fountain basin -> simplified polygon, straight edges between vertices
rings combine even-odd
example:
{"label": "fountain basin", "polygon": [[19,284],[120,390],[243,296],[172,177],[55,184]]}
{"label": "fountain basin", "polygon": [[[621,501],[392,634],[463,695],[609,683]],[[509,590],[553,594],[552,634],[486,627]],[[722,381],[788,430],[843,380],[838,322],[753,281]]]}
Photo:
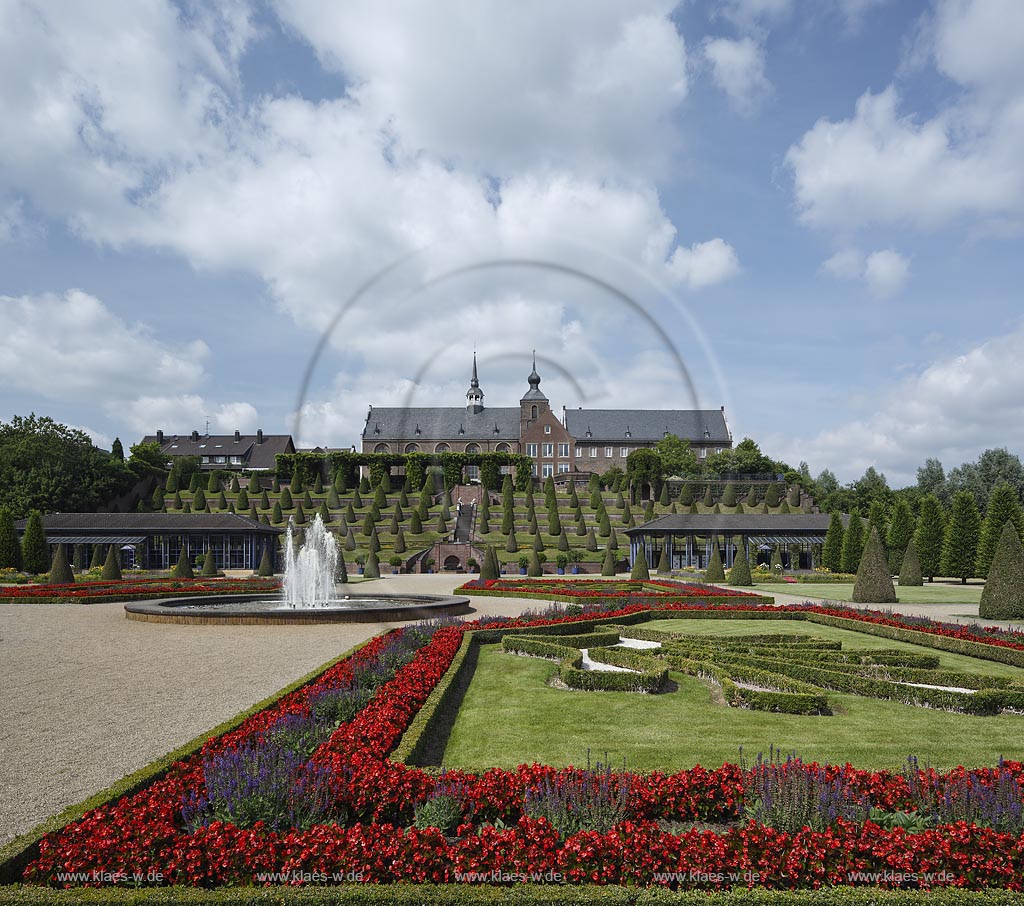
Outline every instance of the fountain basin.
{"label": "fountain basin", "polygon": [[322,606],[292,608],[284,606],[280,597],[268,599],[265,595],[230,595],[160,599],[125,604],[125,615],[128,620],[185,624],[254,625],[279,625],[319,623],[390,622],[472,613],[467,597],[424,595],[387,595],[353,594],[347,599],[338,596]]}

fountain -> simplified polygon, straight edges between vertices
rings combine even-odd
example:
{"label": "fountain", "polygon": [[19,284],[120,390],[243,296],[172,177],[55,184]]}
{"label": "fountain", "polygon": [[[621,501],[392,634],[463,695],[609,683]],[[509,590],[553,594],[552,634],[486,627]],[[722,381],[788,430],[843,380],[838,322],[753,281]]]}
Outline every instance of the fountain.
{"label": "fountain", "polygon": [[154,601],[132,602],[125,605],[126,618],[135,620],[183,623],[255,623],[370,622],[408,620],[467,613],[471,610],[468,598],[419,594],[410,595],[336,594],[336,579],[340,554],[334,534],[327,528],[318,514],[305,532],[304,543],[297,547],[291,519],[285,533],[285,569],[280,597],[270,599],[249,594],[196,598],[176,598]]}

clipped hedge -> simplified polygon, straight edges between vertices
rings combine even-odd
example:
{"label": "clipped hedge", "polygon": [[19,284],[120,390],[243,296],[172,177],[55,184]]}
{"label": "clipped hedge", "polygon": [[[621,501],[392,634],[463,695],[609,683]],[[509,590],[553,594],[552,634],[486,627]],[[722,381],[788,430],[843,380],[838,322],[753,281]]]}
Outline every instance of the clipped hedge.
{"label": "clipped hedge", "polygon": [[1005,890],[974,891],[952,888],[938,888],[931,890],[890,890],[867,887],[827,887],[817,890],[789,891],[740,888],[721,892],[591,885],[578,887],[523,883],[510,886],[415,884],[241,888],[202,889],[177,887],[142,889],[115,888],[59,890],[23,886],[0,888],[0,906],[70,906],[74,904],[110,904],[114,906],[268,906],[477,906],[688,906],[1020,906],[1021,894]]}
{"label": "clipped hedge", "polygon": [[[80,818],[87,812],[142,790],[161,779],[173,764],[199,752],[207,741],[236,729],[248,718],[274,705],[282,698],[313,682],[326,671],[363,648],[372,639],[367,639],[268,697],[113,784],[109,787],[47,819],[31,830],[14,838],[0,848],[0,885],[9,884],[20,878],[22,869],[36,854],[39,841],[47,834],[57,831]],[[40,888],[25,888],[36,891]]]}

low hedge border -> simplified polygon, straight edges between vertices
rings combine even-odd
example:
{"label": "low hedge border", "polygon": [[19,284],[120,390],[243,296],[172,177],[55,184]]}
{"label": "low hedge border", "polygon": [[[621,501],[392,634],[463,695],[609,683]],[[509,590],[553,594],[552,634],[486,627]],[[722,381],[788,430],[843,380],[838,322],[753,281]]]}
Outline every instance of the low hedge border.
{"label": "low hedge border", "polygon": [[660,595],[653,597],[639,592],[625,596],[619,595],[572,595],[555,592],[501,590],[472,588],[464,585],[454,589],[453,594],[484,597],[488,596],[529,599],[545,601],[555,601],[583,606],[587,604],[605,604],[612,603],[623,606],[634,604],[696,604],[725,605],[741,603],[749,606],[774,605],[775,599],[771,596],[755,594],[711,595]]}
{"label": "low hedge border", "polygon": [[367,639],[268,697],[118,781],[111,786],[45,820],[31,830],[14,838],[0,848],[0,885],[10,884],[19,878],[24,867],[36,854],[39,841],[47,834],[57,831],[82,817],[86,812],[142,790],[161,778],[174,763],[197,753],[208,740],[234,730],[250,717],[272,706],[285,696],[313,682],[326,671],[363,648],[371,639]]}
{"label": "low hedge border", "polygon": [[941,887],[930,891],[843,887],[798,891],[747,889],[716,892],[606,886],[561,887],[553,885],[519,884],[511,887],[463,885],[369,884],[329,887],[222,888],[216,890],[174,887],[141,889],[112,888],[59,890],[19,886],[0,889],[0,906],[69,906],[73,904],[110,904],[114,906],[284,906],[493,906],[674,906],[1020,906],[1021,894],[1004,890],[973,891]]}
{"label": "low hedge border", "polygon": [[438,722],[443,718],[450,707],[458,686],[457,681],[464,670],[469,668],[470,660],[468,656],[472,646],[479,644],[477,633],[468,632],[463,634],[463,640],[451,664],[414,718],[409,727],[403,735],[398,745],[389,756],[391,761],[409,764],[415,764],[422,754]]}

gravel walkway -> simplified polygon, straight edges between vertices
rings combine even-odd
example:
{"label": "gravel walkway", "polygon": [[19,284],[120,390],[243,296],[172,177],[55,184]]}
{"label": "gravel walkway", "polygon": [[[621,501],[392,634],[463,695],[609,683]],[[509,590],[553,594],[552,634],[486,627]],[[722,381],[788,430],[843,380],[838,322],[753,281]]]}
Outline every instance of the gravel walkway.
{"label": "gravel walkway", "polygon": [[[126,621],[121,603],[91,605],[0,604],[0,683],[4,696],[4,718],[0,730],[0,844],[104,788],[264,698],[352,646],[398,623],[328,624],[317,626],[190,626]],[[447,575],[395,576],[350,587],[352,592],[449,594],[465,577]],[[544,605],[536,600],[493,597],[476,601],[481,613],[511,615]],[[947,620],[977,612],[977,605],[898,605],[892,609]],[[779,603],[801,600],[798,596],[777,595]]]}

